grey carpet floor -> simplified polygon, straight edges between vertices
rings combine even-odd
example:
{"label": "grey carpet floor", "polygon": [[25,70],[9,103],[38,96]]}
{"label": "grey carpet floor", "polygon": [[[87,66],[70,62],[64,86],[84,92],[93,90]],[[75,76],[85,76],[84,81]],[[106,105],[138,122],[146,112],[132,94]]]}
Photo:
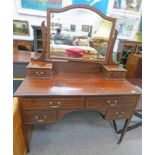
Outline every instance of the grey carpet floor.
{"label": "grey carpet floor", "polygon": [[[120,135],[117,135],[114,130],[111,121],[103,120],[100,114],[96,112],[90,111],[83,112],[74,112],[67,115],[62,119],[55,124],[46,125],[42,126],[35,126],[33,130],[30,147],[30,153],[27,155],[142,155],[142,128],[140,127],[131,131],[127,132],[122,143],[119,146],[117,143]],[[120,129],[123,124],[123,121],[118,122]],[[135,119],[133,117],[133,121],[140,121]]]}

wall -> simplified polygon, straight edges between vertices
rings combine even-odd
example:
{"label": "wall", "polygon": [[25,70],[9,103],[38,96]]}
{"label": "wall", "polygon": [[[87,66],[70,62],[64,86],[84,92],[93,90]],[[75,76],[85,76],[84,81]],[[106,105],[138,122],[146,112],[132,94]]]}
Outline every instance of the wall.
{"label": "wall", "polygon": [[[28,40],[32,40],[34,39],[33,34],[33,30],[31,26],[33,25],[40,26],[42,21],[46,21],[46,13],[45,11],[41,11],[41,13],[39,13],[36,11],[31,10],[25,11],[21,11],[19,7],[20,3],[20,0],[14,0],[13,18],[15,20],[25,20],[29,22],[30,36],[22,36],[14,35],[13,38],[14,39]],[[66,6],[71,4],[71,0],[63,0],[63,6]],[[117,39],[114,50],[114,52],[117,52],[119,43],[119,39]],[[140,22],[140,17],[139,20]],[[28,13],[30,14],[27,14]]]}
{"label": "wall", "polygon": [[42,21],[46,21],[45,15],[44,17],[42,16],[37,15],[39,16],[37,16],[24,14],[18,13],[18,7],[17,2],[18,1],[14,0],[14,4],[13,15],[13,19],[16,20],[25,20],[29,22],[30,36],[23,36],[15,35],[14,34],[13,39],[29,40],[33,40],[34,39],[33,34],[33,30],[31,26],[32,25],[40,26]]}

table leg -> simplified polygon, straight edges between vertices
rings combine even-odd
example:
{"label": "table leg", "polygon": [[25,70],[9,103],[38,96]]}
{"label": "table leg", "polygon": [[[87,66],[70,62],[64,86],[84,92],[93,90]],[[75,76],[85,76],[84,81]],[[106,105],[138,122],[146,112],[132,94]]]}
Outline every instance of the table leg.
{"label": "table leg", "polygon": [[117,144],[120,144],[121,143],[126,132],[128,128],[128,126],[131,120],[131,118],[127,119],[126,119],[123,129],[122,133],[121,134],[120,138]]}
{"label": "table leg", "polygon": [[26,148],[26,151],[29,152],[30,150],[30,140],[32,132],[32,126],[31,125],[27,125],[23,124],[23,131]]}

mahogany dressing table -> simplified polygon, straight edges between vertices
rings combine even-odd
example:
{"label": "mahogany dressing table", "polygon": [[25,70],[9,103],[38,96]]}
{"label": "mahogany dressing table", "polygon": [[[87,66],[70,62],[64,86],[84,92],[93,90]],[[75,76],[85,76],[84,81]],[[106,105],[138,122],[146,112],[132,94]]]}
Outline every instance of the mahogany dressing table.
{"label": "mahogany dressing table", "polygon": [[[74,111],[93,110],[102,114],[104,119],[111,120],[126,119],[123,131],[118,142],[118,144],[122,141],[129,124],[139,98],[141,94],[140,90],[130,83],[125,78],[126,70],[122,68],[116,63],[112,61],[112,51],[117,35],[115,32],[115,19],[104,15],[96,9],[92,7],[83,5],[74,5],[59,9],[48,9],[47,14],[47,30],[44,22],[42,23],[43,43],[43,52],[40,58],[36,59],[32,59],[30,63],[27,67],[27,76],[15,93],[15,95],[19,100],[22,119],[22,124],[27,150],[28,152],[32,125],[41,125],[51,123],[55,123],[64,116],[69,113]],[[97,38],[105,40],[106,50],[100,44],[101,49],[97,51],[98,48],[89,48],[84,51],[83,46],[75,47],[74,48],[70,45],[67,45],[67,49],[60,51],[65,55],[61,57],[56,55],[60,50],[60,46],[52,43],[53,39],[51,36],[51,31],[54,32],[49,23],[57,16],[67,18],[69,14],[72,14],[75,19],[75,13],[84,12],[80,15],[85,19],[85,14],[92,17],[96,17],[99,21],[106,20],[111,22],[110,33],[106,33],[109,29],[108,24],[101,23],[98,28],[97,25],[93,25],[94,36],[92,33],[92,41]],[[72,56],[65,53],[68,49],[73,49],[73,53],[80,49],[85,52],[82,55],[90,53],[89,59],[85,58]],[[107,37],[100,37],[100,34],[109,36],[107,41]],[[106,32],[102,31],[98,32],[101,28],[105,28]],[[106,51],[105,56],[99,52],[102,51]],[[62,22],[62,27],[66,24]],[[64,12],[65,16],[62,16]]]}

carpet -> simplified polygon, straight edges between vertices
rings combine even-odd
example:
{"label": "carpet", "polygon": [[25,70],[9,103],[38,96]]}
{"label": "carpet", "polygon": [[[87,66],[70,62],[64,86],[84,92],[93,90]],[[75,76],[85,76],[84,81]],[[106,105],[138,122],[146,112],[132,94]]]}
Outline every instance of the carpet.
{"label": "carpet", "polygon": [[[119,146],[117,143],[120,135],[116,134],[113,127],[112,122],[103,119],[99,113],[92,111],[86,111],[82,112],[73,112],[67,115],[56,123],[54,124],[39,126],[35,126],[33,130],[30,146],[30,153],[27,155],[142,155],[142,128],[140,127],[131,131],[127,132],[121,144]],[[119,126],[124,125],[122,120],[118,122]],[[136,122],[136,118],[131,119]]]}
{"label": "carpet", "polygon": [[13,94],[14,94],[18,87],[19,87],[23,80],[13,80]]}

